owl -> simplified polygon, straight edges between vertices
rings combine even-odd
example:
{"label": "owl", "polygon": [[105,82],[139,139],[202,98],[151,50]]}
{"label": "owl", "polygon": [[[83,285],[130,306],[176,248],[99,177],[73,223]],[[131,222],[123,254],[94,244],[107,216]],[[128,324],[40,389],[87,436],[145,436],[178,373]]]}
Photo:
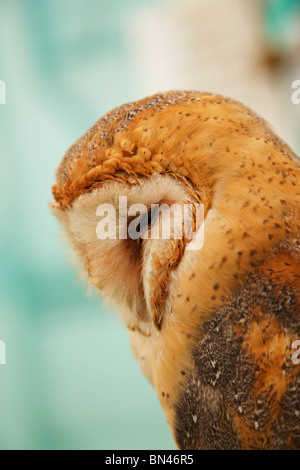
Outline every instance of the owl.
{"label": "owl", "polygon": [[[122,321],[129,331],[132,350],[144,374],[155,389],[177,447],[181,449],[300,449],[300,366],[296,347],[300,339],[300,168],[298,158],[261,117],[239,102],[216,94],[193,91],[168,91],[123,105],[107,113],[67,151],[57,171],[53,194],[52,211],[60,221],[91,285],[96,287],[118,309]],[[178,208],[190,207],[187,234],[181,218],[172,209],[174,205]],[[167,220],[174,221],[168,237],[161,236]],[[202,242],[190,247],[201,231]],[[128,236],[130,225],[135,227],[134,236]],[[201,207],[202,217],[196,217]],[[156,226],[156,236],[150,236]]]}

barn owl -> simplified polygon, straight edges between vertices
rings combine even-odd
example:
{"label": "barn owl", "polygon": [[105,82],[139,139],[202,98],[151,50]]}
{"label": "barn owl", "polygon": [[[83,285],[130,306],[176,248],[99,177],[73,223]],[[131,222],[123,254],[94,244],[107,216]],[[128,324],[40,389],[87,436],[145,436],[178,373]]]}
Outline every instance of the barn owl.
{"label": "barn owl", "polygon": [[[183,449],[291,449],[300,447],[300,366],[295,346],[300,339],[300,167],[298,158],[286,144],[279,139],[264,120],[243,104],[219,95],[194,91],[169,91],[120,106],[105,115],[67,151],[57,171],[52,210],[60,221],[92,285],[116,306],[129,332],[132,349],[144,374],[155,389],[177,447]],[[202,205],[205,213],[199,227],[204,227],[204,242],[200,249],[188,250],[192,238],[176,237],[172,231],[169,238],[139,237],[135,239],[120,237],[101,239],[97,236],[98,208],[109,203],[118,213],[120,196],[126,197],[128,205],[142,204],[145,210],[135,214],[145,234],[152,223],[151,206],[161,204]],[[136,219],[124,218],[126,224]]]}

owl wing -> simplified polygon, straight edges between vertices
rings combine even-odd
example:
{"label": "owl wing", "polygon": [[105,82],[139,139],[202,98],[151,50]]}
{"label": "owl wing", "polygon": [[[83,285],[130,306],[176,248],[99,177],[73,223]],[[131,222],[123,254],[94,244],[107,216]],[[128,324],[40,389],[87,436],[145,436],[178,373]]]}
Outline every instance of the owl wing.
{"label": "owl wing", "polygon": [[194,360],[193,370],[176,410],[176,422],[175,437],[180,448],[185,449],[291,449],[300,448],[300,365],[295,352],[295,341],[300,340],[300,239],[281,245],[273,258],[250,274],[242,286],[222,309],[214,313],[204,325],[201,337],[193,352]]}

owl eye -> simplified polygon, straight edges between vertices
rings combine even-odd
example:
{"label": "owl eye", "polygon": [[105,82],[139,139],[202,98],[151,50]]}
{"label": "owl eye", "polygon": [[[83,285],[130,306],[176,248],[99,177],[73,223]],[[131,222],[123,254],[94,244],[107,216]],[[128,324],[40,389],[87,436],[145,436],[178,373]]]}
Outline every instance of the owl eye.
{"label": "owl eye", "polygon": [[159,205],[152,205],[151,209],[146,212],[144,212],[137,217],[132,219],[128,227],[128,233],[130,238],[134,240],[140,240],[144,238],[148,238],[147,234],[149,229],[151,229],[154,225],[158,216],[159,210]]}
{"label": "owl eye", "polygon": [[137,231],[142,234],[145,230],[149,229],[155,222],[157,218],[158,212],[158,206],[156,205],[149,210],[149,211],[142,214],[138,217]]}

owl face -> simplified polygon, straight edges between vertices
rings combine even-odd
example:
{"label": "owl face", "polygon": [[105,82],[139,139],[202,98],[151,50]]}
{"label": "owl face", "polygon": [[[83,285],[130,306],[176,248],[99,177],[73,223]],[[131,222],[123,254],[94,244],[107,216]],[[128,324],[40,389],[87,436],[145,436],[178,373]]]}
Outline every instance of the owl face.
{"label": "owl face", "polygon": [[[52,207],[53,211],[60,219],[89,277],[89,282],[103,293],[106,299],[111,300],[117,308],[124,322],[131,331],[137,330],[145,335],[150,335],[153,328],[160,329],[164,310],[171,310],[172,297],[169,292],[172,287],[172,278],[176,277],[175,270],[184,257],[185,250],[192,240],[189,234],[193,224],[193,210],[197,200],[191,196],[191,188],[187,183],[179,182],[167,175],[154,175],[150,178],[141,177],[132,184],[109,181],[89,194],[83,194],[75,200],[71,207],[63,212],[56,206]],[[198,230],[204,219],[197,219]]]}
{"label": "owl face", "polygon": [[[193,373],[195,366],[194,351],[207,323],[243,285],[247,276],[272,258],[276,246],[285,240],[298,237],[300,215],[299,162],[292,150],[274,134],[263,120],[245,106],[223,96],[187,91],[175,91],[156,95],[115,109],[101,119],[67,151],[57,172],[57,184],[52,188],[55,201],[51,208],[61,222],[79,258],[91,284],[102,292],[105,298],[113,302],[130,332],[132,348],[145,375],[155,387],[173,434],[176,427],[176,410],[189,379],[198,384]],[[188,248],[204,226],[204,244],[196,251]],[[187,234],[183,229],[180,216],[186,204],[194,209],[189,213]],[[205,401],[209,396],[215,404],[219,396],[206,388],[202,390]],[[195,209],[199,203],[204,208],[203,217],[198,225]],[[173,223],[166,238],[162,234],[170,219]],[[192,427],[201,417],[196,414],[192,419]],[[133,226],[135,236],[126,236]],[[170,210],[176,204],[179,212]],[[126,212],[122,204],[126,199]],[[219,382],[217,374],[213,384]]]}

